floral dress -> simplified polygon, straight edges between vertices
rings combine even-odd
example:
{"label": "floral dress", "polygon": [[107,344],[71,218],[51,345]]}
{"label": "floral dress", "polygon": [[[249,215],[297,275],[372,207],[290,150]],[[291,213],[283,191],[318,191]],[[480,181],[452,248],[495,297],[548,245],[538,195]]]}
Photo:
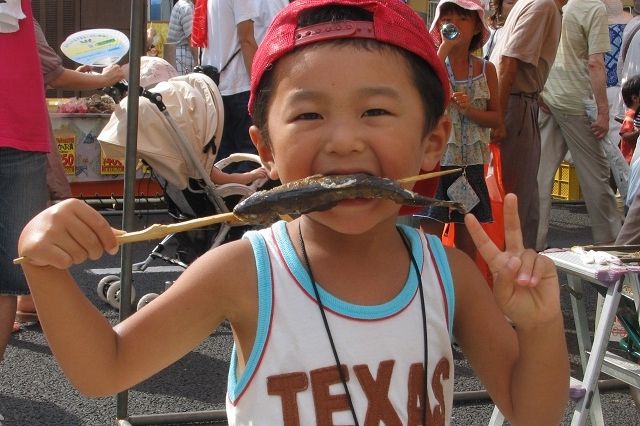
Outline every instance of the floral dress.
{"label": "floral dress", "polygon": [[[488,145],[490,141],[490,128],[483,127],[472,121],[458,111],[455,106],[449,105],[447,112],[452,122],[453,128],[444,154],[440,164],[444,166],[462,166],[484,164],[488,164],[490,155]],[[490,94],[485,72],[487,61],[483,60],[483,66],[482,73],[469,79],[451,81],[454,88],[463,87],[471,100],[471,106],[481,110],[486,110]]]}

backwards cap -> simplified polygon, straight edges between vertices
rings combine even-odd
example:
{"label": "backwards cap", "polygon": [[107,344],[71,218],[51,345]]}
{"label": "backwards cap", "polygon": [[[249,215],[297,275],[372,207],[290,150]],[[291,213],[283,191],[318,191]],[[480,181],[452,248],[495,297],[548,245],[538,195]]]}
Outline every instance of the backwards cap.
{"label": "backwards cap", "polygon": [[[249,113],[253,114],[256,93],[264,73],[282,57],[297,47],[319,42],[336,39],[367,38],[395,46],[413,53],[423,59],[433,70],[439,79],[444,92],[444,100],[449,98],[449,80],[443,65],[437,54],[434,43],[427,30],[426,26],[418,14],[400,0],[296,0],[287,6],[276,16],[268,29],[255,54],[252,65],[249,107]],[[346,21],[322,23],[301,28],[297,27],[298,17],[302,12],[327,5],[353,6],[371,12],[373,16],[373,21]]]}

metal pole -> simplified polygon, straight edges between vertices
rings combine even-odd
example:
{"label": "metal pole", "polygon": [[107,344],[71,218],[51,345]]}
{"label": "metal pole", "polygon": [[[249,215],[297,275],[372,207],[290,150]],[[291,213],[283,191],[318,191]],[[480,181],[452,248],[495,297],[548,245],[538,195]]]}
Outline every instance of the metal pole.
{"label": "metal pole", "polygon": [[[125,161],[124,194],[122,229],[132,232],[134,225],[136,162],[138,118],[138,107],[140,88],[140,59],[143,53],[144,37],[146,33],[144,15],[144,0],[132,0],[131,7],[130,38],[128,88],[127,105],[127,127]],[[123,321],[131,314],[132,252],[132,245],[124,245],[121,250],[121,279],[119,320]],[[116,409],[118,419],[126,418],[128,414],[128,390],[117,394]]]}

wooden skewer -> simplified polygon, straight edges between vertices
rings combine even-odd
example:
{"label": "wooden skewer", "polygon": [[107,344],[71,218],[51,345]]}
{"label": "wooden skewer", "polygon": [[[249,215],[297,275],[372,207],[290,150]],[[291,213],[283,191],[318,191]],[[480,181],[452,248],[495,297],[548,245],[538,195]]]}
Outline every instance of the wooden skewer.
{"label": "wooden skewer", "polygon": [[128,232],[115,237],[119,245],[130,243],[150,240],[155,239],[159,239],[167,235],[181,232],[218,223],[228,222],[231,223],[242,221],[231,212],[229,212],[190,220],[182,222],[167,225],[161,224],[154,224],[140,231]]}
{"label": "wooden skewer", "polygon": [[435,172],[428,173],[409,177],[396,180],[399,183],[410,183],[437,177],[450,174],[462,172],[462,168],[457,168]]}
{"label": "wooden skewer", "polygon": [[[244,221],[231,212],[209,216],[203,217],[168,225],[160,224],[154,224],[140,231],[128,232],[122,234],[116,235],[116,239],[119,245],[162,238],[167,235],[186,231],[213,224],[227,222],[231,223]],[[463,171],[460,168],[448,170],[428,173],[401,179],[396,182],[400,183],[409,183]],[[13,260],[13,264],[22,264],[27,260],[26,257],[19,257]],[[292,219],[288,216],[282,218],[288,221]]]}

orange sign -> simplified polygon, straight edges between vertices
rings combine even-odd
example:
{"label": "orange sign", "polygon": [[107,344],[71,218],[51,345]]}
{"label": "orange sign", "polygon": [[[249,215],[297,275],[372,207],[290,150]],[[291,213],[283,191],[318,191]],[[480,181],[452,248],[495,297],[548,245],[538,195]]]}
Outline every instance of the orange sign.
{"label": "orange sign", "polygon": [[57,146],[60,154],[66,175],[75,175],[76,157],[76,139],[75,135],[72,136],[66,135],[64,136],[56,137]]}
{"label": "orange sign", "polygon": [[100,170],[100,174],[105,175],[120,175],[125,173],[124,164],[120,160],[107,157],[105,157],[101,150],[100,158],[101,156]]}

